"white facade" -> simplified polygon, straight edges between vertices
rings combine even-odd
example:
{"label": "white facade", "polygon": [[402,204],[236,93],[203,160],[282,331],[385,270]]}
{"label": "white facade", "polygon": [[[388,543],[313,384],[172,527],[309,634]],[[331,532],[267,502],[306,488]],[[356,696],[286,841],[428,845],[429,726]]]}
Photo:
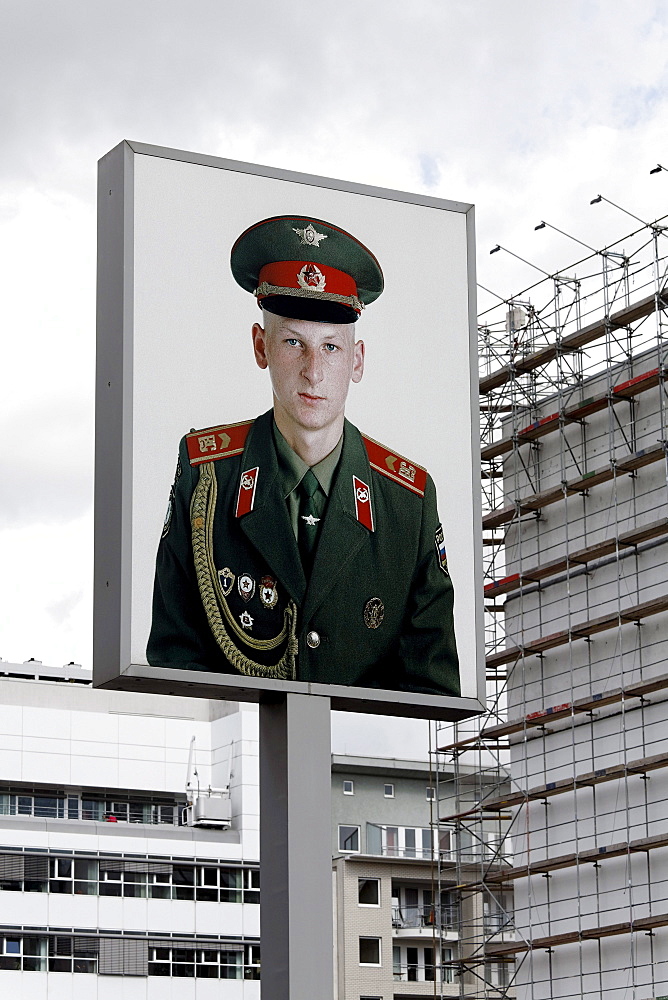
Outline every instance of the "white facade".
{"label": "white facade", "polygon": [[[154,998],[255,1000],[259,998],[259,823],[257,711],[240,705],[91,689],[90,674],[76,667],[53,671],[34,661],[19,665],[0,662],[0,996],[26,1000],[65,998],[148,1000]],[[229,777],[232,812],[230,829],[190,828],[179,823],[185,799],[189,746],[195,736],[195,763],[200,790],[224,785]]]}
{"label": "white facade", "polygon": [[[529,950],[517,951],[517,996],[537,1000],[586,996],[610,1000],[648,1000],[668,994],[668,842],[666,835],[668,776],[665,748],[668,641],[666,546],[666,463],[663,455],[643,466],[641,459],[665,445],[666,388],[660,384],[610,405],[543,438],[540,449],[528,464],[511,455],[504,467],[506,493],[527,497],[616,464],[615,474],[580,490],[564,490],[564,497],[509,527],[506,539],[507,573],[521,573],[527,584],[506,598],[507,643],[525,650],[509,673],[509,719],[528,719],[527,729],[510,736],[515,816],[514,828],[515,865],[542,869],[514,881],[516,926]],[[624,382],[656,368],[657,352],[651,351],[631,364],[612,366],[568,395],[568,405],[609,393]],[[532,568],[593,548],[592,558],[573,560],[564,572],[530,584]],[[553,397],[534,415],[537,421],[563,407],[564,400]],[[645,528],[650,536],[634,545],[624,544],[625,534]],[[542,728],[532,724],[532,715],[551,711],[540,718]],[[633,689],[637,684],[648,685],[641,698]],[[613,539],[612,552],[596,550]],[[529,644],[544,638],[543,650]]]}

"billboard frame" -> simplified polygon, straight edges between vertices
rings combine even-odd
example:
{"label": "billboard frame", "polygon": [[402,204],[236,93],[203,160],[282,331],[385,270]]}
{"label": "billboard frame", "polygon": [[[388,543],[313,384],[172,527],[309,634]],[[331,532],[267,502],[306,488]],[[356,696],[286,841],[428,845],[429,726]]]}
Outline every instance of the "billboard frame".
{"label": "billboard frame", "polygon": [[[482,599],[482,536],[474,537],[477,588],[475,603],[476,665],[476,697],[427,695],[401,691],[281,680],[149,666],[131,663],[130,636],[132,593],[132,529],[134,228],[134,162],[137,155],[161,158],[434,208],[464,214],[466,227],[470,369],[470,397],[474,406],[477,399],[477,335],[476,326],[474,209],[472,205],[161,147],[132,141],[123,141],[100,160],[98,179],[98,250],[96,401],[94,628],[94,685],[99,687],[252,702],[273,701],[285,693],[308,694],[330,697],[332,709],[395,716],[455,720],[483,712],[485,699],[484,630]],[[472,481],[473,524],[481,523],[481,497]],[[479,467],[477,439],[471,441],[473,471]]]}

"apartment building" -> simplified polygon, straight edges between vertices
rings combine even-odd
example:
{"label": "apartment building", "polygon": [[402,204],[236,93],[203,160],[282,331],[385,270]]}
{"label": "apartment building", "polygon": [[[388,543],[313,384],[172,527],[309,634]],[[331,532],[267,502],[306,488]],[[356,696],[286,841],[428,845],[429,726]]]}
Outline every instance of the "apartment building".
{"label": "apartment building", "polygon": [[[454,799],[442,790],[449,787],[454,797],[453,775],[440,770],[437,778],[427,762],[333,756],[332,767],[333,852],[335,880],[337,1000],[412,1000],[432,996],[460,996],[462,960],[472,949],[471,939],[490,935],[490,921],[495,918],[481,892],[460,893],[461,878],[473,880],[481,855],[468,840],[465,846],[453,826],[439,826],[439,815],[453,809]],[[456,851],[461,847],[471,854],[469,861],[458,862]]]}

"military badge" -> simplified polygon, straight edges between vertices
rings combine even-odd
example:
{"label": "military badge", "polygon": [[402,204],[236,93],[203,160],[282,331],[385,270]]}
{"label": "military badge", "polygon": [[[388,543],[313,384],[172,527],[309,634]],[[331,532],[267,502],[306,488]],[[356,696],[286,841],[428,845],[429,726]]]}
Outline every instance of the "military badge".
{"label": "military badge", "polygon": [[304,265],[297,274],[297,280],[301,288],[318,292],[324,291],[326,283],[325,275],[322,272],[315,264],[309,263]]}
{"label": "military badge", "polygon": [[238,577],[237,584],[239,593],[243,600],[247,602],[254,596],[256,586],[254,579],[247,573],[243,573]]}
{"label": "military badge", "polygon": [[236,517],[239,517],[252,511],[253,507],[259,470],[259,465],[254,468],[247,470],[242,473],[240,481],[236,507]]}
{"label": "military badge", "polygon": [[370,465],[375,471],[399,484],[420,496],[424,497],[427,480],[427,471],[422,467],[390,451],[383,445],[366,435],[362,435]]}
{"label": "military badge", "polygon": [[449,575],[446,551],[444,541],[444,536],[441,524],[439,524],[436,530],[435,537],[435,545],[439,567],[448,577]]}
{"label": "military badge", "polygon": [[241,624],[243,628],[249,630],[252,628],[254,621],[253,617],[247,612],[249,611],[244,611],[239,617]]}
{"label": "military badge", "polygon": [[221,587],[224,596],[229,596],[235,581],[235,574],[228,568],[226,567],[220,570],[218,574]]}
{"label": "military badge", "polygon": [[266,575],[261,578],[260,583],[259,596],[263,605],[268,608],[272,608],[277,604],[278,596],[276,581],[270,576]]}
{"label": "military badge", "polygon": [[319,247],[319,243],[324,239],[329,238],[324,234],[318,233],[310,222],[304,229],[293,228],[293,230],[300,238],[300,244],[315,247]]}
{"label": "military badge", "polygon": [[353,475],[353,487],[357,520],[371,531],[373,531],[373,517],[370,500],[370,490],[368,485]]}
{"label": "military badge", "polygon": [[365,605],[363,614],[366,627],[370,629],[377,629],[381,625],[384,618],[384,604],[380,598],[370,598]]}
{"label": "military badge", "polygon": [[[191,465],[197,465],[238,455],[243,452],[245,441],[253,421],[247,421],[241,423],[217,426],[198,431],[192,430],[186,437],[188,454]],[[177,479],[180,472],[177,468]]]}
{"label": "military badge", "polygon": [[401,459],[398,474],[413,483],[415,482],[416,468],[412,465]]}
{"label": "military badge", "polygon": [[165,517],[161,537],[164,538],[168,534],[171,524],[174,502],[174,489],[173,485],[170,489],[169,498]]}

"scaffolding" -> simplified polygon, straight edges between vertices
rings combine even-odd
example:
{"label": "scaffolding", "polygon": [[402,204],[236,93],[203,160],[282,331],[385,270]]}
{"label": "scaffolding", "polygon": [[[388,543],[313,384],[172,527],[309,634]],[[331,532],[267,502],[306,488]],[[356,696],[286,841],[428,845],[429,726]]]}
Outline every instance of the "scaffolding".
{"label": "scaffolding", "polygon": [[502,997],[543,1000],[577,997],[653,1000],[668,993],[668,754],[663,736],[668,688],[668,483],[666,461],[668,438],[668,226],[660,218],[508,299],[499,299],[479,314],[482,485],[487,712],[479,718],[437,727],[434,758],[439,806],[439,891],[452,888],[452,857],[461,901],[455,987],[441,986],[441,995],[480,1000]]}

